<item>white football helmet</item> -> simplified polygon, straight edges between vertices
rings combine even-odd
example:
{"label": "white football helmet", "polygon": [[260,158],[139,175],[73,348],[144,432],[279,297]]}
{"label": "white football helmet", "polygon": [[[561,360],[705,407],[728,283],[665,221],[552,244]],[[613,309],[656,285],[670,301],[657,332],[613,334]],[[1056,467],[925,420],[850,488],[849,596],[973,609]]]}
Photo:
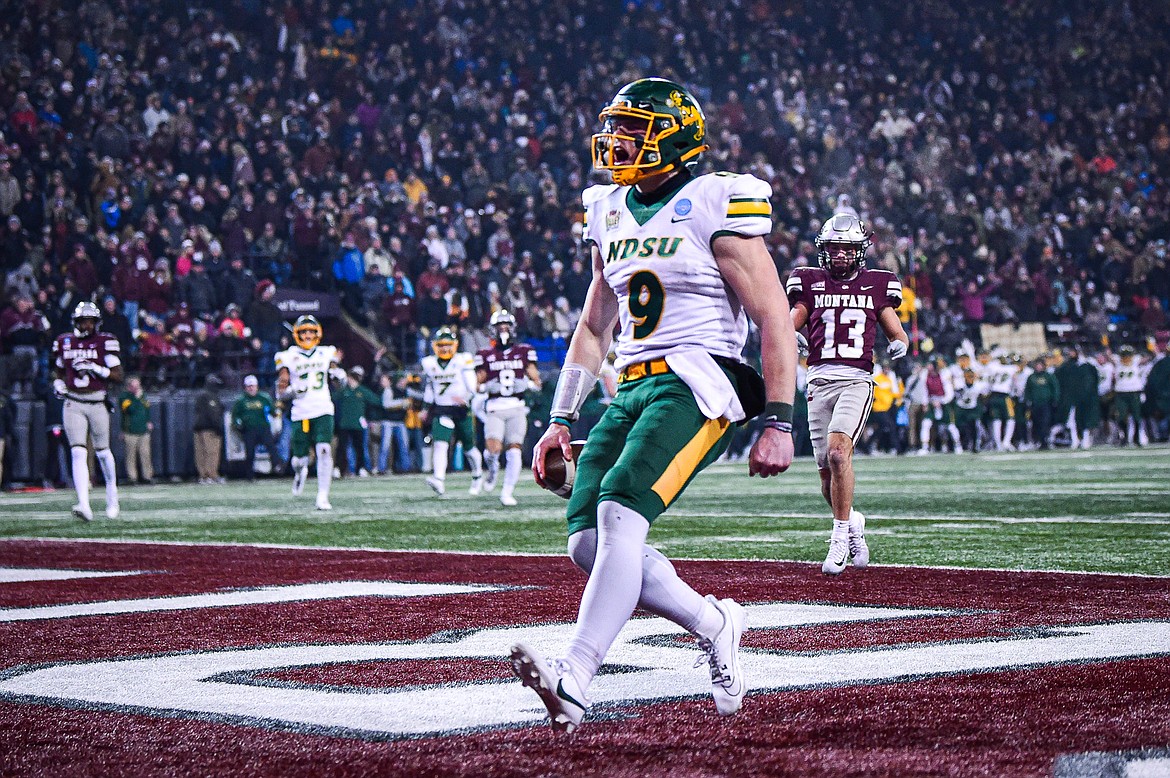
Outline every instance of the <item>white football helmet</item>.
{"label": "white football helmet", "polygon": [[[866,252],[871,245],[868,231],[863,222],[856,217],[845,213],[838,213],[824,223],[814,241],[818,251],[818,263],[836,279],[849,278],[864,266]],[[829,245],[850,247],[844,257],[835,259]]]}

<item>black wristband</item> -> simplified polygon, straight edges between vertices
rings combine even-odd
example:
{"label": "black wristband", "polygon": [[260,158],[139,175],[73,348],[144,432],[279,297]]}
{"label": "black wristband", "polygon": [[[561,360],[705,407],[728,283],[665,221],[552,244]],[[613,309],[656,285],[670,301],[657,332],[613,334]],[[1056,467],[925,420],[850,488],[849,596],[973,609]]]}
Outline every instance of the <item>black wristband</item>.
{"label": "black wristband", "polygon": [[793,418],[793,406],[791,403],[777,402],[766,402],[764,410],[764,422],[770,422],[775,421],[791,423]]}

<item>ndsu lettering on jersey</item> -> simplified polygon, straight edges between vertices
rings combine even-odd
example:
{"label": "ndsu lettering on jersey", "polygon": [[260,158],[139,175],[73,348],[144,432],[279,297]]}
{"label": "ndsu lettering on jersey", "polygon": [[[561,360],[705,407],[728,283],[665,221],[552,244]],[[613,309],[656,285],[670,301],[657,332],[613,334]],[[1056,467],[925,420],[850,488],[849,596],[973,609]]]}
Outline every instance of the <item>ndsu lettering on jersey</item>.
{"label": "ndsu lettering on jersey", "polygon": [[632,238],[614,241],[608,245],[607,253],[604,261],[606,265],[635,257],[644,259],[653,256],[664,258],[669,258],[675,255],[686,238],[674,236],[662,236],[660,237]]}

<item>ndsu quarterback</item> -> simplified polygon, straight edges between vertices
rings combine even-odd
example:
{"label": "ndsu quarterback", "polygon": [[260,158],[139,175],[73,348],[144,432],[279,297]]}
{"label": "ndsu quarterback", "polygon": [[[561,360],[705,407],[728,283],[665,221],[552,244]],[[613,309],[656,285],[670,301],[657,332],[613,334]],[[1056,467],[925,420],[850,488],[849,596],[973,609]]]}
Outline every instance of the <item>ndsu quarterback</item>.
{"label": "ndsu quarterback", "polygon": [[854,215],[839,212],[825,222],[815,238],[819,267],[796,268],[787,281],[787,296],[796,330],[808,325],[808,338],[802,345],[808,349],[807,395],[809,429],[823,495],[832,508],[834,520],[829,552],[821,570],[828,575],[841,574],[851,556],[855,567],[864,568],[869,562],[869,549],[864,537],[865,516],[853,508],[854,480],[852,451],[866,424],[873,398],[874,346],[879,325],[890,341],[887,356],[894,361],[906,355],[909,342],[896,312],[902,301],[902,286],[893,272],[865,268],[865,255],[871,244],[866,226]]}
{"label": "ndsu quarterback", "polygon": [[55,379],[53,384],[55,394],[64,399],[63,424],[70,447],[73,478],[78,501],[72,510],[73,515],[90,522],[93,518],[89,494],[90,489],[87,438],[92,436],[95,454],[105,480],[107,517],[113,519],[120,514],[116,481],[116,463],[110,448],[110,413],[106,404],[108,384],[121,381],[123,377],[119,340],[113,335],[99,330],[100,312],[96,304],[84,300],[76,305],[72,315],[73,331],[57,336],[51,349]]}
{"label": "ndsu quarterback", "polygon": [[323,333],[321,325],[313,315],[303,315],[297,319],[292,329],[295,345],[275,355],[278,397],[292,401],[289,420],[294,424],[291,445],[291,466],[294,476],[292,495],[300,495],[307,480],[310,448],[314,448],[317,459],[317,495],[315,505],[317,510],[327,511],[332,509],[329,499],[333,467],[332,454],[332,441],[334,430],[334,409],[329,382],[344,380],[345,374],[339,366],[337,348],[321,344]]}
{"label": "ndsu quarterback", "polygon": [[[781,284],[763,238],[771,231],[770,185],[752,176],[724,172],[695,176],[690,169],[707,148],[706,120],[694,96],[678,83],[650,77],[627,84],[600,113],[601,131],[592,137],[593,167],[611,172],[613,183],[584,190],[584,238],[591,246],[593,278],[554,393],[550,422],[533,455],[534,474],[541,485],[548,453],[573,460],[569,429],[594,385],[613,338],[620,387],[599,422],[594,425],[577,461],[567,512],[569,557],[588,576],[572,640],[555,661],[547,661],[531,646],[518,642],[511,651],[513,672],[545,703],[554,729],[571,730],[580,724],[588,707],[587,691],[615,638],[636,607],[668,619],[697,636],[716,708],[724,716],[739,711],[747,686],[737,654],[745,619],[743,607],[729,598],[700,595],[679,577],[672,564],[646,541],[653,522],[678,499],[691,479],[725,450],[735,424],[763,411],[767,422],[749,457],[749,473],[769,476],[787,470],[792,458],[791,422],[796,370],[796,340]],[[760,330],[764,380],[741,360],[750,316]]]}
{"label": "ndsu quarterback", "polygon": [[519,480],[522,464],[522,448],[527,432],[528,408],[525,399],[527,390],[540,391],[541,385],[535,349],[527,344],[514,341],[516,318],[505,309],[500,309],[491,315],[490,324],[495,336],[494,346],[477,352],[474,362],[480,390],[488,395],[484,409],[484,427],[487,456],[483,491],[489,492],[494,488],[498,474],[500,453],[505,447],[505,471],[500,500],[504,506],[515,506],[514,489]]}

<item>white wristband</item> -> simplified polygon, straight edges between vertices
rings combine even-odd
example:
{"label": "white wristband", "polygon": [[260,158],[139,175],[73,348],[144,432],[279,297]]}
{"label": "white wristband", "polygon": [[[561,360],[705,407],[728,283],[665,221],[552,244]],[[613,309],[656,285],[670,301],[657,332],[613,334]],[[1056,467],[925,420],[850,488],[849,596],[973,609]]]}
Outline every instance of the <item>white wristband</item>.
{"label": "white wristband", "polygon": [[576,363],[566,363],[562,368],[558,377],[551,408],[550,415],[572,421],[577,419],[581,407],[596,383],[598,377],[585,367]]}

